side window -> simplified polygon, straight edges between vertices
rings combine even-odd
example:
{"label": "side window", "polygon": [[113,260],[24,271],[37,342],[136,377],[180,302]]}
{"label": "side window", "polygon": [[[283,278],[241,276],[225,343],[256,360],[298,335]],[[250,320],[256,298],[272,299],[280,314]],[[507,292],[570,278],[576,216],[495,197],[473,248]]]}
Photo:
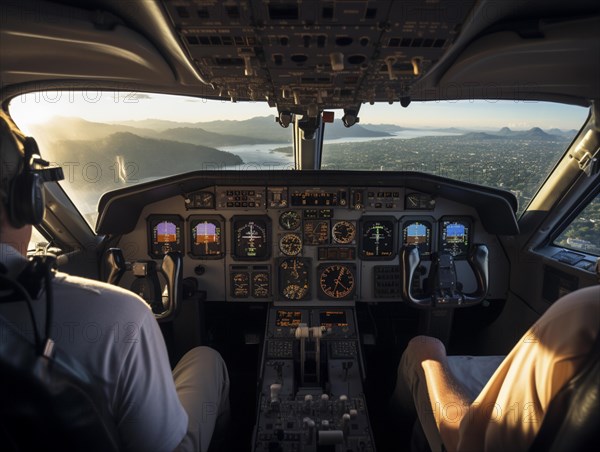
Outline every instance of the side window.
{"label": "side window", "polygon": [[600,255],[600,195],[597,196],[562,233],[555,241],[555,245],[573,250],[585,252],[589,254]]}
{"label": "side window", "polygon": [[44,242],[48,242],[48,238],[47,240],[35,227],[32,230],[31,237],[30,241],[28,245],[28,254],[33,252],[36,251],[36,244]]}

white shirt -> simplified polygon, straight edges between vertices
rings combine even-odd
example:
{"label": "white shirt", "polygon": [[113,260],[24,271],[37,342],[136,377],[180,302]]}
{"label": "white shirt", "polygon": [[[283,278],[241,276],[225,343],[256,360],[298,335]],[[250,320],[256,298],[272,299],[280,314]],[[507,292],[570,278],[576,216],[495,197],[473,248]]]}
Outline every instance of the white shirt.
{"label": "white shirt", "polygon": [[[123,450],[158,451],[171,451],[179,444],[187,431],[188,417],[177,396],[164,341],[159,327],[148,305],[138,296],[124,289],[93,280],[58,273],[53,280],[54,300],[54,311],[51,337],[59,347],[79,361],[97,381],[104,393],[109,404],[109,410],[116,422]],[[24,302],[0,303],[0,313],[27,337],[33,340],[32,324]],[[27,260],[9,245],[0,243],[0,262],[9,269],[9,275],[19,274]],[[46,299],[44,294],[34,302],[34,310],[39,332],[44,333]]]}

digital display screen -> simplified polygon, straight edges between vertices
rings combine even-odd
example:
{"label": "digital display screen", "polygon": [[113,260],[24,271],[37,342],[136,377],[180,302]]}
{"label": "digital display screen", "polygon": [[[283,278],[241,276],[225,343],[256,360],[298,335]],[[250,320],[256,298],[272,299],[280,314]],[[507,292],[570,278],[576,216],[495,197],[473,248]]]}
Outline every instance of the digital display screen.
{"label": "digital display screen", "polygon": [[233,258],[240,260],[260,260],[267,259],[270,255],[270,220],[266,217],[244,217],[240,216],[233,219]]}
{"label": "digital display screen", "polygon": [[191,242],[190,254],[195,257],[202,258],[220,258],[224,256],[223,245],[223,229],[222,222],[216,219],[205,218],[201,217],[190,217],[189,222]]}
{"label": "digital display screen", "polygon": [[319,313],[320,319],[320,326],[328,328],[339,327],[347,327],[348,325],[345,311],[323,311]]}
{"label": "digital display screen", "polygon": [[432,228],[431,223],[424,221],[416,221],[405,222],[402,229],[402,234],[403,246],[407,246],[412,245],[417,247],[422,258],[430,256],[432,247],[431,234],[432,236]]}
{"label": "digital display screen", "polygon": [[471,220],[467,218],[442,218],[440,222],[440,252],[450,254],[456,258],[464,258],[468,252],[470,244]]}
{"label": "digital display screen", "polygon": [[367,217],[361,220],[360,228],[361,232],[360,237],[360,257],[363,259],[380,259],[384,260],[393,258],[395,254],[394,220],[390,219],[379,219]]}
{"label": "digital display screen", "polygon": [[178,215],[152,215],[147,218],[148,230],[148,238],[149,245],[148,254],[154,258],[162,258],[167,252],[183,252],[183,243],[181,234],[183,221]]}
{"label": "digital display screen", "polygon": [[278,310],[276,313],[276,327],[298,327],[301,322],[302,318],[302,313],[299,311],[294,311]]}
{"label": "digital display screen", "polygon": [[179,236],[178,227],[173,223],[168,221],[164,221],[156,225],[154,229],[154,243],[167,243],[176,242]]}

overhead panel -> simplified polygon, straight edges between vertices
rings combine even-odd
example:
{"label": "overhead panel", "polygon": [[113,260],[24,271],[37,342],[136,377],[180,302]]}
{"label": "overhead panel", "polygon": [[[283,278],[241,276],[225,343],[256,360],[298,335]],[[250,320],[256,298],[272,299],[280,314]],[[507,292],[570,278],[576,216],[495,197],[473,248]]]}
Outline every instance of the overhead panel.
{"label": "overhead panel", "polygon": [[209,1],[163,0],[175,29],[192,60],[220,97],[232,100],[267,100],[281,110],[304,114],[308,106],[323,108],[356,108],[363,101],[397,101],[410,95],[411,85],[422,77],[453,43],[475,0],[459,0],[443,3],[437,0],[393,1],[321,1],[315,0]]}

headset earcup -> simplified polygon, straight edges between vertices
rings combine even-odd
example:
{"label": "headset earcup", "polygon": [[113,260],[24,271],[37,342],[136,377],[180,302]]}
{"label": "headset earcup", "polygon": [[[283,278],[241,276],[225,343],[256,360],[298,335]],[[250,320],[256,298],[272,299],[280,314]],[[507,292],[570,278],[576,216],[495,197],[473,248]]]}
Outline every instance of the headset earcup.
{"label": "headset earcup", "polygon": [[35,225],[40,223],[43,218],[45,204],[44,193],[42,186],[42,182],[39,174],[30,172],[25,172],[17,176],[11,185],[11,190],[9,201],[9,220],[14,227],[19,228],[27,224]]}

